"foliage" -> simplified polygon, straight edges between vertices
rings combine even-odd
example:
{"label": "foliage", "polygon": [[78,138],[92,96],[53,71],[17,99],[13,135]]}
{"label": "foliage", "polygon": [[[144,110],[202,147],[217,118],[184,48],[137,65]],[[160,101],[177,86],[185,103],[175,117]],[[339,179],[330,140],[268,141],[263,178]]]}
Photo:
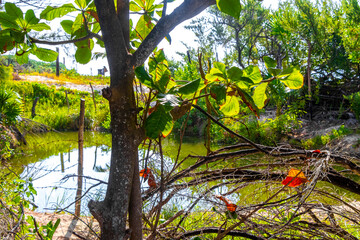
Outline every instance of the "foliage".
{"label": "foliage", "polygon": [[54,233],[60,222],[60,218],[54,224],[51,220],[47,225],[39,226],[34,218],[25,214],[24,209],[28,209],[31,208],[34,197],[37,193],[32,184],[32,179],[24,180],[19,178],[13,170],[5,167],[1,167],[0,183],[2,187],[0,189],[1,194],[0,201],[1,204],[0,209],[0,237],[3,238],[20,239],[24,238],[29,239],[36,239],[40,236],[44,239],[51,240]]}
{"label": "foliage", "polygon": [[17,83],[13,83],[12,88],[19,93],[22,97],[24,108],[24,112],[23,116],[26,118],[31,118],[31,112],[34,99],[39,96],[39,99],[36,108],[36,115],[33,120],[46,125],[57,130],[78,130],[79,108],[80,104],[79,103],[80,98],[84,98],[86,101],[85,124],[85,129],[93,129],[101,126],[106,119],[109,112],[109,107],[101,96],[96,93],[95,96],[97,111],[95,111],[94,103],[91,95],[87,92],[78,91],[69,89],[63,87],[58,89],[54,86],[50,87],[44,84],[24,82]]}
{"label": "foliage", "polygon": [[22,108],[22,103],[20,100],[20,96],[10,88],[9,87],[1,86],[0,84],[0,123],[3,123],[9,125],[9,124],[13,124],[18,120],[23,109]]}
{"label": "foliage", "polygon": [[347,128],[343,125],[342,125],[337,129],[332,129],[331,133],[330,133],[323,135],[318,135],[312,138],[306,140],[302,140],[302,146],[306,149],[319,149],[325,146],[334,140],[338,141],[341,138],[352,133],[352,130],[351,130]]}
{"label": "foliage", "polygon": [[351,109],[355,114],[355,116],[360,122],[360,92],[356,92],[348,96],[344,96],[345,99],[349,100]]}

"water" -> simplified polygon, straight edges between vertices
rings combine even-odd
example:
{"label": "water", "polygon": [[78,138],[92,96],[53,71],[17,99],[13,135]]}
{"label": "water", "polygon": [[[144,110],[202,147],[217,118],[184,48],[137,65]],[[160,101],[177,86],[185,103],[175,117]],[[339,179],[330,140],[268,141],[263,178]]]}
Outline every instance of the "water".
{"label": "water", "polygon": [[[39,134],[27,136],[28,145],[22,148],[24,154],[18,155],[13,161],[23,179],[27,179],[31,178],[34,186],[37,191],[34,201],[38,208],[35,210],[41,212],[50,211],[59,211],[66,207],[68,211],[73,212],[75,207],[74,202],[77,185],[78,155],[77,142],[78,132],[52,133]],[[83,173],[85,177],[83,181],[83,194],[90,190],[82,200],[82,214],[88,214],[86,205],[90,199],[102,200],[104,197],[107,185],[100,182],[107,182],[111,150],[111,134],[95,132],[85,132],[84,139],[84,152]],[[186,139],[186,142],[182,144],[182,149],[179,159],[182,159],[188,155],[206,155],[206,150],[203,144],[198,142],[198,139]],[[163,148],[165,164],[170,170],[172,164],[178,153],[179,142],[171,138],[163,140]],[[151,151],[152,155],[148,163],[148,167],[159,168],[159,155]],[[145,163],[142,159],[146,151],[139,149],[140,164],[140,168],[144,167]],[[142,183],[143,190],[147,188],[147,183]],[[95,187],[90,187],[96,184],[99,184]],[[192,164],[191,161],[186,164]]]}

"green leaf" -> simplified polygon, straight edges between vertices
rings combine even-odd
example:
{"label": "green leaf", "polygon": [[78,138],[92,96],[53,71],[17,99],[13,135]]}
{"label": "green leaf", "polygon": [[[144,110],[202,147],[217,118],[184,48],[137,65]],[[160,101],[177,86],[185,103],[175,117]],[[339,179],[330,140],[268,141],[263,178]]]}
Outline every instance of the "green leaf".
{"label": "green leaf", "polygon": [[290,67],[286,69],[278,76],[278,77],[280,81],[284,83],[285,85],[291,89],[298,89],[302,87],[303,85],[303,76],[300,72],[300,69],[297,67]]}
{"label": "green leaf", "polygon": [[1,53],[12,50],[14,47],[14,40],[12,36],[11,35],[11,30],[8,29],[0,31],[0,49]]}
{"label": "green leaf", "polygon": [[136,26],[135,29],[139,38],[142,40],[144,40],[149,33],[150,33],[154,26],[154,25],[150,16],[146,15],[142,15],[138,21]]}
{"label": "green leaf", "polygon": [[253,98],[254,102],[260,110],[261,109],[264,107],[266,99],[267,99],[266,91],[267,85],[268,87],[268,82],[264,82],[266,83],[262,83],[255,88]]}
{"label": "green leaf", "polygon": [[[54,227],[53,225],[50,231],[48,232],[47,237],[50,239],[52,239],[53,236],[60,223],[60,219],[56,219],[58,220],[56,221]],[[51,223],[52,226],[52,223],[53,222],[49,222],[48,225]]]}
{"label": "green leaf", "polygon": [[81,9],[84,10],[86,8],[87,4],[86,0],[75,0],[75,4]]}
{"label": "green leaf", "polygon": [[228,78],[232,81],[236,82],[240,80],[243,75],[243,71],[237,67],[231,67],[227,72]]}
{"label": "green leaf", "polygon": [[27,11],[25,15],[25,20],[29,26],[30,25],[38,24],[39,20],[40,21],[35,15],[34,11],[31,9],[27,10]]}
{"label": "green leaf", "polygon": [[55,61],[57,59],[58,53],[55,51],[49,49],[41,48],[37,48],[32,50],[32,53],[40,59],[40,60],[50,62]]}
{"label": "green leaf", "polygon": [[186,95],[194,93],[197,91],[200,85],[200,78],[195,80],[194,80],[186,84],[181,86],[180,88],[179,86],[178,93],[180,94],[184,94]]}
{"label": "green leaf", "polygon": [[238,89],[238,93],[242,100],[244,104],[246,104],[250,111],[251,110],[259,119],[259,110],[254,102],[253,98],[245,91],[243,89],[239,88]]}
{"label": "green leaf", "polygon": [[23,14],[22,10],[13,3],[7,2],[5,4],[5,9],[7,14],[8,14],[16,19],[23,19]]}
{"label": "green leaf", "polygon": [[77,31],[82,29],[83,25],[83,16],[80,14],[78,14],[74,21],[72,25],[72,31],[71,29],[72,36],[75,36],[80,37],[80,35],[76,34]]}
{"label": "green leaf", "polygon": [[266,68],[276,68],[277,64],[276,60],[273,59],[267,56],[264,56],[263,59],[265,63]]}
{"label": "green leaf", "polygon": [[0,24],[2,28],[11,28],[18,29],[20,28],[16,21],[15,22],[15,18],[4,12],[0,12]]}
{"label": "green leaf", "polygon": [[144,66],[140,66],[135,69],[135,74],[138,79],[146,86],[150,88],[154,88],[154,84],[152,79],[145,69]]}
{"label": "green leaf", "polygon": [[36,31],[51,30],[51,27],[45,23],[38,23],[30,26],[28,26],[28,29],[31,29]]}
{"label": "green leaf", "polygon": [[134,2],[130,2],[129,7],[130,11],[137,12],[142,10],[143,9]]}
{"label": "green leaf", "polygon": [[160,91],[160,92],[165,93],[167,85],[169,81],[171,76],[171,72],[167,69],[167,66],[163,65],[158,65],[156,72],[155,83]]}
{"label": "green leaf", "polygon": [[59,7],[55,7],[47,6],[46,9],[41,12],[40,17],[41,19],[52,20],[56,18],[59,18],[69,13],[78,10],[70,3],[66,4],[65,4]]}
{"label": "green leaf", "polygon": [[60,23],[62,27],[67,34],[71,34],[72,32],[72,26],[74,22],[71,20],[62,20],[64,21],[60,21],[62,22]]}
{"label": "green leaf", "polygon": [[20,64],[18,65],[27,64],[29,60],[29,56],[30,52],[26,52],[20,55],[17,54],[15,55],[16,61]]}
{"label": "green leaf", "polygon": [[10,30],[10,33],[11,37],[16,41],[14,42],[20,43],[24,43],[25,35],[25,33],[20,31],[14,30]]}
{"label": "green leaf", "polygon": [[80,63],[80,64],[84,64],[88,63],[91,59],[91,52],[90,48],[86,47],[78,47],[76,51],[75,56],[76,61]]}
{"label": "green leaf", "polygon": [[224,63],[218,62],[214,62],[213,66],[219,70],[220,70],[224,77],[225,79],[226,77],[226,67]]}
{"label": "green leaf", "polygon": [[222,84],[215,84],[211,86],[210,91],[211,97],[212,97],[216,100],[217,104],[221,105],[225,103],[226,99],[226,87]]}
{"label": "green leaf", "polygon": [[220,111],[226,116],[234,116],[239,114],[240,109],[240,105],[238,100],[237,97],[233,96],[228,96],[227,95],[225,104],[220,107]]}
{"label": "green leaf", "polygon": [[225,81],[225,76],[224,76],[222,71],[217,68],[212,68],[210,71],[210,73],[206,74],[205,78],[206,80],[206,84],[209,84],[215,81]]}
{"label": "green leaf", "polygon": [[273,76],[275,76],[279,75],[282,71],[281,69],[273,68],[268,68],[268,72]]}
{"label": "green leaf", "polygon": [[237,19],[239,19],[241,8],[240,0],[216,0],[217,6],[220,11],[229,15]]}
{"label": "green leaf", "polygon": [[150,115],[146,120],[145,125],[145,130],[146,134],[149,138],[156,139],[159,135],[159,134],[163,132],[163,130],[166,134],[172,126],[173,122],[172,117],[169,111],[166,111],[164,106],[162,105],[158,105],[157,109],[153,112]]}
{"label": "green leaf", "polygon": [[248,78],[255,84],[260,83],[262,80],[263,79],[259,68],[256,66],[251,65],[247,67],[246,67],[243,72],[243,77],[247,77]]}

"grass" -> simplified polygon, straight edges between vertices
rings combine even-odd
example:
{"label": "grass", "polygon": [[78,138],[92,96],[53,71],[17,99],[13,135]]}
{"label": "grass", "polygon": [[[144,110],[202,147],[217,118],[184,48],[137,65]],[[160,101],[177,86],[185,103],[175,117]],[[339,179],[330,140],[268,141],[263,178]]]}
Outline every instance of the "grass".
{"label": "grass", "polygon": [[[47,85],[34,82],[10,82],[11,86],[13,90],[19,93],[23,106],[24,111],[21,116],[28,119],[31,119],[39,123],[47,125],[54,129],[63,131],[66,130],[77,130],[80,108],[80,100],[81,98],[85,99],[85,129],[95,129],[101,127],[109,128],[109,109],[108,102],[103,97],[98,94],[95,94],[96,109],[92,96],[90,93],[70,89],[62,87],[58,89],[54,86],[49,87]],[[32,119],[32,112],[33,102],[38,96],[39,98],[35,109],[36,116]]]}

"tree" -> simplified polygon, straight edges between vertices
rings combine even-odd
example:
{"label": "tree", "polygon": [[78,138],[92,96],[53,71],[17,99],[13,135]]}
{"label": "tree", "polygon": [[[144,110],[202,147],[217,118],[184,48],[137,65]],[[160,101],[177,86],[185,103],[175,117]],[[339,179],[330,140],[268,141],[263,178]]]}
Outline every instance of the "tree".
{"label": "tree", "polygon": [[[26,63],[30,53],[36,55],[39,59],[49,61],[55,60],[57,56],[56,52],[39,47],[35,44],[58,44],[75,43],[77,50],[75,56],[76,60],[81,63],[87,63],[91,58],[91,53],[94,43],[92,39],[96,38],[99,44],[105,47],[110,70],[111,82],[109,87],[103,90],[103,96],[109,101],[111,114],[112,140],[111,166],[108,187],[105,200],[101,202],[90,202],[89,207],[91,212],[100,223],[102,232],[102,239],[126,239],[126,221],[128,213],[131,232],[131,239],[142,239],[142,227],[140,223],[142,218],[140,184],[138,173],[138,146],[145,136],[144,130],[137,122],[137,115],[140,111],[137,107],[133,87],[136,68],[142,65],[163,38],[180,23],[196,15],[209,6],[216,3],[223,11],[234,14],[241,9],[239,1],[189,0],[184,2],[170,14],[166,13],[168,1],[159,4],[149,1],[108,0],[104,1],[76,0],[74,5],[70,3],[57,7],[47,7],[40,15],[41,19],[52,20],[65,15],[70,12],[81,11],[74,21],[68,20],[61,21],[62,26],[67,33],[71,35],[71,39],[67,41],[55,42],[42,41],[31,37],[30,31],[51,30],[47,23],[40,23],[33,10],[27,10],[24,17],[23,12],[15,4],[5,3],[5,12],[1,12],[0,21],[2,27],[0,44],[3,53],[16,48],[16,55],[18,63]],[[130,11],[140,12],[141,16],[134,31],[130,17]],[[162,11],[156,11],[161,16],[155,25],[154,14],[157,8],[162,8]],[[140,43],[136,41],[131,41],[135,38],[140,39]],[[136,51],[130,44],[137,45]]]}

